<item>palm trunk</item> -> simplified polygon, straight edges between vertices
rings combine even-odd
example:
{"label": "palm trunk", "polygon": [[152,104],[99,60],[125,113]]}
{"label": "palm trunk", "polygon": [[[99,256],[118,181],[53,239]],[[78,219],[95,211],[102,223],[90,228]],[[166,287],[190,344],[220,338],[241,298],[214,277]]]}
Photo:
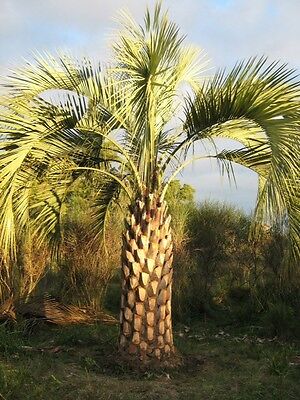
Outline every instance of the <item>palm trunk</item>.
{"label": "palm trunk", "polygon": [[119,345],[122,353],[134,360],[138,359],[145,365],[152,361],[167,362],[174,353],[171,312],[171,300],[173,248],[170,224],[171,217],[167,214],[166,201],[161,202],[155,195],[151,194],[141,200],[137,200],[131,210],[131,219],[125,232],[122,256],[122,290],[120,320],[120,330]]}

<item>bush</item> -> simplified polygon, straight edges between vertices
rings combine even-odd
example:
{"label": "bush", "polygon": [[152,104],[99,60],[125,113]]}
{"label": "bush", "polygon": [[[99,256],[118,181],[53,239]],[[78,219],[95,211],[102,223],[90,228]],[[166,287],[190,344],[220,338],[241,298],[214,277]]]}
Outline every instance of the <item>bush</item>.
{"label": "bush", "polygon": [[180,239],[181,247],[175,248],[174,265],[174,285],[173,306],[175,318],[182,320],[197,318],[204,313],[209,317],[220,318],[220,311],[227,311],[227,318],[232,322],[243,324],[256,323],[261,320],[266,328],[265,333],[272,335],[285,336],[298,335],[300,330],[298,325],[300,304],[300,283],[299,274],[288,267],[285,258],[286,240],[276,228],[272,229],[264,227],[260,239],[255,241],[249,239],[249,231],[252,220],[242,212],[232,207],[218,203],[181,203],[177,201],[176,206],[171,208],[171,212],[175,210],[176,217],[173,229],[176,234],[179,209],[183,210],[181,221],[185,221],[184,240]]}
{"label": "bush", "polygon": [[[241,257],[240,250],[246,248],[247,234],[250,223],[249,219],[242,213],[231,207],[216,203],[206,202],[200,205],[195,204],[189,208],[186,224],[187,238],[184,248],[179,253],[175,254],[174,271],[175,269],[174,287],[175,309],[180,308],[180,314],[188,313],[190,317],[198,315],[203,312],[209,314],[214,313],[215,306],[224,303],[228,295],[228,291],[234,286],[238,287],[244,284],[249,274],[248,254]],[[181,300],[184,304],[180,304]]]}
{"label": "bush", "polygon": [[274,304],[270,304],[269,308],[264,314],[262,319],[264,323],[266,333],[273,336],[277,336],[281,337],[292,336],[295,331],[296,326],[295,325],[295,312],[292,307],[284,303],[277,300],[278,302]]}

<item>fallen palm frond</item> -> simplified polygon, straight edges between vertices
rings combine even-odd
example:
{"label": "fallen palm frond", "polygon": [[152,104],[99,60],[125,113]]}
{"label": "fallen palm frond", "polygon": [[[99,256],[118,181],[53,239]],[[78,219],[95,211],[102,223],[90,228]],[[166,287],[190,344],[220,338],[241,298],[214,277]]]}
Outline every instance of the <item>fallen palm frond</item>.
{"label": "fallen palm frond", "polygon": [[0,321],[16,321],[18,317],[33,320],[35,319],[62,326],[76,324],[92,324],[98,322],[111,325],[116,324],[117,320],[112,316],[102,311],[97,311],[87,308],[82,308],[72,305],[64,305],[48,295],[43,297],[36,297],[25,303],[18,303],[14,304],[13,298],[10,298],[3,303],[0,307]]}

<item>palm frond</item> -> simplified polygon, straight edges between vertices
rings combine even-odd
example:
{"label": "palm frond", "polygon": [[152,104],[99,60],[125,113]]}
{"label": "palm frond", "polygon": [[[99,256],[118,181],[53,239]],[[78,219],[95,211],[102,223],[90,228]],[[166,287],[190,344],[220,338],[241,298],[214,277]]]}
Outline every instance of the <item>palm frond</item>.
{"label": "palm frond", "polygon": [[[299,83],[294,70],[288,69],[286,65],[277,62],[268,64],[266,58],[257,59],[253,58],[246,62],[239,63],[227,75],[224,70],[220,72],[211,80],[187,100],[185,128],[187,133],[186,143],[190,144],[200,139],[207,138],[213,140],[218,137],[230,138],[242,143],[244,149],[233,151],[224,151],[215,156],[220,160],[231,162],[237,162],[256,171],[264,181],[263,188],[259,192],[258,204],[256,210],[256,216],[271,221],[275,216],[289,214],[289,222],[291,227],[295,225],[295,213],[290,213],[294,205],[296,192],[300,190],[298,177],[300,169],[299,160],[294,155],[299,148]],[[299,240],[299,233],[293,238],[294,244]]]}
{"label": "palm frond", "polygon": [[[211,79],[201,82],[200,77],[206,65],[201,58],[201,52],[184,44],[184,37],[175,23],[171,21],[158,2],[152,13],[147,9],[143,25],[136,24],[126,13],[122,17],[122,27],[113,46],[115,58],[110,65],[103,68],[85,58],[80,62],[67,55],[55,56],[38,54],[34,60],[11,74],[6,83],[7,92],[0,100],[0,246],[7,255],[16,251],[17,236],[32,221],[38,240],[61,236],[60,226],[68,195],[74,182],[83,175],[87,180],[99,175],[100,186],[95,198],[94,217],[95,231],[103,233],[111,205],[118,201],[122,192],[132,200],[148,192],[165,193],[169,181],[162,176],[170,174],[170,180],[192,160],[187,160],[188,149],[198,141],[204,139],[215,143],[215,139],[223,137],[235,140],[242,144],[243,149],[217,152],[215,156],[224,170],[230,175],[236,162],[259,173],[260,185],[256,217],[270,221],[276,215],[289,222],[289,233],[295,246],[294,254],[299,254],[299,175],[300,167],[298,158],[300,113],[299,108],[299,83],[293,70],[278,62],[269,64],[266,58],[254,59],[237,64],[230,72],[220,71]],[[191,94],[182,93],[188,87],[193,89]]]}
{"label": "palm frond", "polygon": [[91,206],[91,218],[90,222],[91,234],[94,240],[103,241],[104,245],[106,245],[106,235],[107,225],[109,220],[109,216],[112,211],[113,207],[117,204],[121,194],[122,188],[118,182],[108,177],[101,179],[100,183],[100,187],[96,190],[95,198]]}
{"label": "palm frond", "polygon": [[[46,223],[40,238],[45,239],[47,235],[53,231],[57,215],[54,206],[60,207],[62,203],[57,201],[57,188],[59,179],[69,179],[74,180],[89,169],[100,170],[104,168],[110,168],[111,163],[120,163],[119,154],[115,149],[111,148],[111,160],[107,153],[107,140],[105,134],[99,134],[97,130],[87,124],[88,109],[84,99],[67,97],[67,104],[52,105],[40,99],[31,102],[31,106],[19,102],[5,109],[4,113],[0,117],[0,135],[4,138],[1,143],[0,164],[0,183],[1,197],[0,201],[1,209],[0,219],[1,235],[1,247],[5,253],[14,257],[16,250],[16,235],[25,225],[28,218],[28,210],[31,206],[32,186],[35,182],[46,182],[53,184],[47,191],[40,193],[45,199],[49,198],[39,216]],[[49,182],[49,170],[53,178],[56,170],[58,177]],[[105,176],[114,174],[107,172]],[[79,129],[83,124],[85,129]],[[40,223],[38,218],[36,223]]]}
{"label": "palm frond", "polygon": [[158,156],[157,152],[162,135],[162,131],[165,125],[172,117],[178,106],[177,90],[183,82],[196,85],[199,81],[199,74],[202,66],[198,64],[199,55],[197,50],[183,46],[184,36],[180,34],[178,26],[168,19],[168,13],[163,13],[159,2],[155,8],[153,15],[147,9],[143,26],[136,24],[127,14],[123,14],[122,19],[123,28],[113,46],[115,57],[117,64],[112,70],[117,82],[121,83],[125,90],[124,113],[134,115],[134,122],[131,130],[127,131],[127,142],[132,144],[132,152],[138,155],[138,164],[140,168],[140,174],[148,187],[154,173]]}

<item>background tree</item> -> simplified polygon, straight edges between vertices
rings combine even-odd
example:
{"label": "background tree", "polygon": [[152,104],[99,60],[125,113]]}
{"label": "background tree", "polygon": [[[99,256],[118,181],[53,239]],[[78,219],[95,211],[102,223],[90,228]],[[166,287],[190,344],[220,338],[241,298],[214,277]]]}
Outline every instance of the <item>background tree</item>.
{"label": "background tree", "polygon": [[[123,15],[123,28],[114,42],[112,63],[103,69],[85,59],[80,63],[66,56],[56,58],[46,55],[14,73],[7,82],[7,95],[3,98],[0,125],[2,139],[0,161],[1,200],[0,223],[0,239],[6,263],[13,263],[24,230],[29,231],[37,246],[48,240],[55,250],[63,237],[62,222],[67,211],[65,201],[77,179],[82,176],[94,180],[97,191],[93,207],[92,230],[96,239],[105,233],[109,209],[121,199],[127,219],[123,237],[122,264],[122,284],[119,345],[121,352],[131,359],[147,363],[157,362],[170,363],[174,352],[171,313],[173,243],[167,204],[165,197],[169,184],[186,165],[202,157],[187,158],[189,149],[199,140],[214,140],[221,137],[237,140],[243,145],[243,149],[210,154],[206,157],[216,157],[230,175],[235,162],[249,167],[259,174],[260,183],[255,220],[271,223],[274,215],[289,233],[293,257],[299,257],[299,238],[297,228],[299,221],[298,180],[299,162],[296,156],[299,145],[299,87],[294,71],[279,63],[268,64],[266,58],[254,59],[237,64],[230,72],[220,71],[210,79],[200,79],[205,63],[196,49],[186,45],[177,25],[171,21],[158,3],[152,13],[146,11],[143,25],[136,24],[128,15]],[[32,188],[37,184],[38,189],[33,196]],[[50,100],[49,89],[54,91]]]}

